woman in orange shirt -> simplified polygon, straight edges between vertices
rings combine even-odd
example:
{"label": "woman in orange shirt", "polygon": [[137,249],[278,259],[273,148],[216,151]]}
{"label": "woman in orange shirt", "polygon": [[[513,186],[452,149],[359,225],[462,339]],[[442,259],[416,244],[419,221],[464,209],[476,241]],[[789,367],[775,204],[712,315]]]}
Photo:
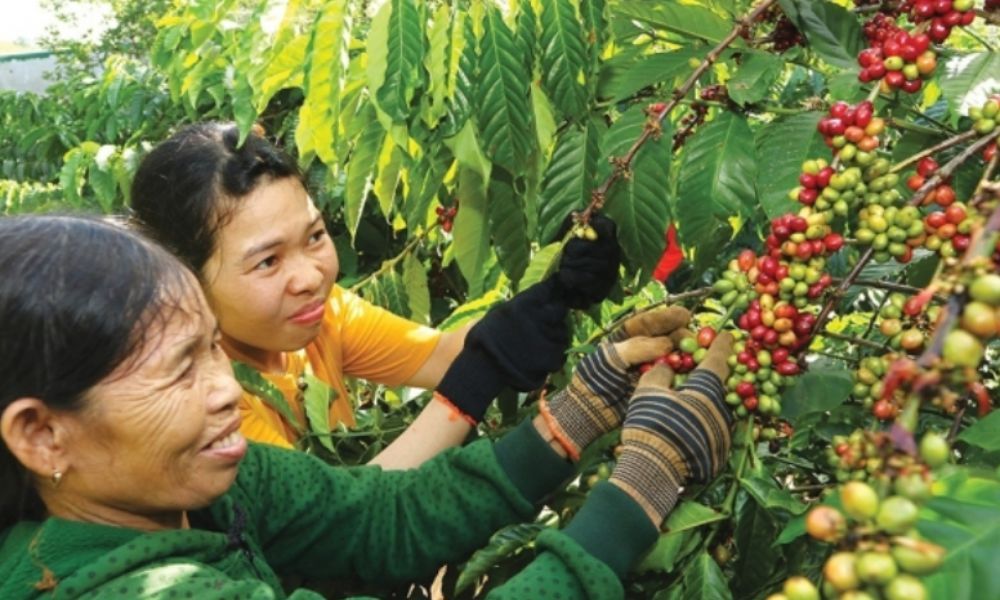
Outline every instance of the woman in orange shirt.
{"label": "woman in orange shirt", "polygon": [[[245,436],[253,440],[293,447],[306,417],[298,386],[303,375],[309,373],[328,385],[335,396],[330,408],[330,423],[354,424],[353,407],[344,384],[345,374],[385,384],[456,390],[452,397],[475,398],[474,407],[458,406],[468,418],[456,418],[455,407],[447,402],[430,402],[409,428],[372,461],[388,468],[414,468],[443,449],[461,444],[489,401],[504,384],[523,388],[540,382],[538,377],[496,376],[486,362],[505,363],[503,343],[513,347],[508,324],[517,320],[498,316],[481,327],[485,337],[499,337],[475,365],[464,365],[466,371],[483,375],[474,386],[465,385],[471,378],[456,376],[442,385],[443,377],[464,344],[468,328],[443,333],[402,318],[369,303],[335,284],[339,262],[321,215],[310,198],[294,161],[253,132],[240,147],[234,124],[206,123],[186,127],[152,150],[142,161],[133,183],[131,207],[141,228],[183,260],[198,276],[220,325],[223,346],[229,357],[253,367],[282,392],[291,414],[284,413],[247,392],[240,405]],[[575,297],[569,305],[579,307],[602,299],[617,277],[618,253],[613,224],[605,220],[598,243],[577,241],[560,265],[561,289],[585,290],[583,301]],[[546,311],[554,289],[552,285],[518,295],[509,305],[540,319],[521,333],[539,339],[538,366],[551,370],[560,366],[566,343],[560,312],[566,302],[557,302],[557,312]]]}

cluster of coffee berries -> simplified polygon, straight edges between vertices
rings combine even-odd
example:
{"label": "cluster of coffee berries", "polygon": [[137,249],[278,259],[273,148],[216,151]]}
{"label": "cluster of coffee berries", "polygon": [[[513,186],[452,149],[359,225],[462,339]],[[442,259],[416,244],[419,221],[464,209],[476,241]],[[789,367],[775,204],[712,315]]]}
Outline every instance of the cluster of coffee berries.
{"label": "cluster of coffee berries", "polygon": [[927,237],[923,244],[928,249],[937,253],[944,258],[952,258],[964,253],[970,245],[974,219],[970,217],[964,204],[960,203],[953,203],[943,210],[936,210],[926,215],[923,220],[925,230]]}
{"label": "cluster of coffee berries", "polygon": [[[798,373],[798,366],[791,354],[802,349],[809,342],[809,334],[816,322],[816,315],[801,311],[789,302],[774,299],[770,294],[762,294],[759,298],[752,301],[746,312],[737,319],[738,326],[748,334],[747,355],[737,354],[738,363],[747,364],[753,372],[757,365],[772,366],[784,375],[794,375]],[[785,350],[778,354],[772,353],[766,361],[761,361],[759,356],[753,353],[759,350],[776,351]]]}
{"label": "cluster of coffee berries", "polygon": [[[823,212],[831,210],[835,216],[847,216],[856,206],[860,198],[866,198],[869,193],[869,186],[862,179],[862,170],[856,166],[852,166],[841,171],[832,173],[827,179],[826,174],[832,171],[832,167],[824,167],[819,173],[823,176],[818,175],[810,177],[808,170],[814,167],[811,163],[823,164],[822,160],[817,161],[805,161],[803,168],[803,174],[800,178],[800,184],[813,184],[818,187],[810,188],[801,185],[793,190],[789,197],[795,196],[802,203],[813,201],[812,206],[818,211]],[[873,157],[872,153],[864,153]],[[827,183],[822,188],[818,186]]]}
{"label": "cluster of coffee berries", "polygon": [[958,326],[949,332],[944,339],[942,356],[949,365],[976,369],[984,356],[984,343],[995,337],[1000,335],[1000,275],[993,273],[985,273],[976,276],[967,288],[968,300],[963,309]]}
{"label": "cluster of coffee berries", "polygon": [[901,9],[908,10],[910,20],[916,23],[929,21],[928,35],[935,43],[940,43],[946,40],[954,27],[968,25],[972,23],[975,18],[974,4],[973,0],[904,0]]}
{"label": "cluster of coffee berries", "polygon": [[735,409],[737,416],[742,417],[755,413],[765,416],[775,416],[781,413],[780,397],[782,389],[787,386],[792,376],[799,374],[800,368],[787,349],[779,347],[771,350],[763,349],[758,341],[741,337],[734,345],[735,355],[729,359],[733,371],[726,383],[727,387],[726,402]]}
{"label": "cluster of coffee berries", "polygon": [[[820,259],[839,250],[843,245],[843,237],[832,231],[828,224],[833,215],[829,212],[814,212],[806,207],[797,214],[790,213],[777,217],[771,221],[771,231],[765,239],[767,255],[775,259],[786,258],[793,261],[808,262],[815,258]],[[780,279],[776,265],[774,269],[759,268],[759,272],[772,279]],[[824,264],[817,264],[815,268],[822,270]],[[751,283],[756,280],[751,276]]]}
{"label": "cluster of coffee berries", "polygon": [[895,89],[900,89],[908,93],[915,93],[922,88],[923,80],[930,77],[935,71],[937,64],[936,54],[930,48],[931,37],[922,33],[914,35],[896,26],[891,19],[878,19],[879,15],[874,21],[879,24],[873,30],[874,39],[870,37],[870,47],[858,54],[858,62],[861,68],[858,79],[863,82],[881,81],[885,92]]}
{"label": "cluster of coffee berries", "polygon": [[895,418],[905,401],[906,397],[902,390],[892,394],[885,394],[883,379],[895,358],[891,353],[883,356],[871,356],[863,358],[853,375],[854,385],[852,389],[852,395],[856,400],[860,401],[865,409],[871,410],[873,415],[880,420],[887,421]]}
{"label": "cluster of coffee berries", "polygon": [[[702,361],[717,333],[714,328],[706,326],[698,330],[697,334],[684,336],[680,339],[675,349],[668,353],[640,366],[640,373],[644,373],[656,365],[667,365],[676,375],[682,375],[691,372]],[[683,383],[683,378],[678,378],[674,384]]]}
{"label": "cluster of coffee berries", "polygon": [[873,259],[879,262],[887,262],[891,257],[902,263],[908,263],[912,258],[914,248],[925,242],[924,225],[921,221],[919,209],[912,206],[897,207],[892,205],[886,208],[879,204],[872,204],[859,211],[859,225],[855,233],[858,242],[863,245],[870,246],[874,249]]}
{"label": "cluster of coffee berries", "polygon": [[[916,192],[925,185],[926,180],[934,175],[937,171],[939,167],[938,163],[931,157],[924,157],[917,164],[916,172],[909,177],[906,182],[907,187],[912,191]],[[925,196],[921,204],[924,205],[935,203],[943,207],[947,207],[954,203],[956,197],[955,192],[947,179],[936,187]]]}
{"label": "cluster of coffee berries", "polygon": [[805,39],[801,32],[788,17],[782,14],[775,24],[774,29],[770,37],[774,51],[779,53],[783,53],[796,46],[805,45]]}
{"label": "cluster of coffee berries", "polygon": [[824,138],[825,143],[829,146],[842,163],[851,163],[859,153],[872,153],[879,147],[879,136],[885,129],[884,119],[874,116],[874,108],[872,102],[864,101],[855,106],[839,101],[831,105],[827,116],[819,121],[817,128]]}
{"label": "cluster of coffee berries", "polygon": [[802,171],[799,178],[799,185],[789,194],[791,198],[807,206],[814,206],[830,183],[831,178],[835,174],[835,170],[824,159],[806,160],[802,166]]}
{"label": "cluster of coffee berries", "polygon": [[[931,574],[942,565],[945,555],[944,549],[921,538],[915,529],[919,514],[919,505],[928,499],[933,478],[930,470],[948,461],[951,452],[945,439],[936,433],[929,433],[920,441],[920,459],[898,450],[887,434],[856,431],[846,438],[834,438],[834,458],[844,467],[842,475],[851,480],[839,487],[841,509],[823,504],[812,508],[806,516],[806,530],[810,536],[823,542],[837,544],[837,550],[827,558],[822,570],[823,580],[819,588],[805,577],[792,577],[785,582],[782,592],[769,596],[767,600],[820,599],[820,591],[825,598],[885,598],[889,600],[925,600],[928,594],[920,577]],[[870,483],[863,481],[879,474]]]}
{"label": "cluster of coffee berries", "polygon": [[[973,129],[979,133],[985,135],[993,132],[997,125],[998,116],[1000,116],[1000,96],[992,96],[980,107],[971,107],[969,110],[969,116],[973,121]],[[995,154],[995,142],[992,146]],[[989,161],[992,157],[985,159]]]}
{"label": "cluster of coffee berries", "polygon": [[443,231],[448,232],[452,231],[454,219],[457,214],[458,208],[458,200],[456,199],[454,204],[450,207],[440,206],[436,207],[435,211],[437,215],[437,222]]}
{"label": "cluster of coffee berries", "polygon": [[926,341],[926,336],[924,332],[930,329],[939,317],[940,307],[935,305],[929,306],[920,305],[918,299],[909,299],[902,293],[891,293],[887,303],[879,310],[879,330],[888,340],[890,347],[896,350],[901,350],[911,355],[920,353],[924,348]]}

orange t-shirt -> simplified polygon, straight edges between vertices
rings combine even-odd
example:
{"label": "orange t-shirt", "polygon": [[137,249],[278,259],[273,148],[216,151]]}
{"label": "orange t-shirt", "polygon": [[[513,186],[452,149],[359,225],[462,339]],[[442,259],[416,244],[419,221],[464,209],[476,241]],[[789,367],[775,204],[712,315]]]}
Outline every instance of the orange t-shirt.
{"label": "orange t-shirt", "polygon": [[[302,350],[285,354],[285,373],[262,373],[264,377],[280,390],[300,423],[306,423],[303,404],[298,399],[297,383],[308,363],[314,375],[329,385],[337,395],[330,407],[330,425],[341,423],[354,426],[353,403],[349,400],[344,380],[346,375],[392,386],[400,385],[412,376],[428,359],[438,343],[440,331],[407,320],[372,304],[335,284],[330,294],[320,332],[315,340]],[[296,432],[278,413],[255,395],[245,392],[239,406],[243,419],[241,431],[247,439],[291,448],[297,438]]]}

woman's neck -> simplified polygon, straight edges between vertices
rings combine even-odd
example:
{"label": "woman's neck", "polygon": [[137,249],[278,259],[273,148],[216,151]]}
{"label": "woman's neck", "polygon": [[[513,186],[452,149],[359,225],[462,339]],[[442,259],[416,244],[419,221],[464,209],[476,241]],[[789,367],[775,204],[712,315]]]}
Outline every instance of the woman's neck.
{"label": "woman's neck", "polygon": [[284,352],[267,350],[248,345],[223,334],[221,344],[223,349],[230,359],[246,363],[259,371],[267,373],[283,373],[286,365]]}
{"label": "woman's neck", "polygon": [[143,514],[137,514],[118,509],[113,507],[90,505],[85,502],[80,502],[60,497],[44,499],[49,516],[66,520],[139,530],[148,532],[190,528],[190,522],[186,511],[174,511],[161,513]]}

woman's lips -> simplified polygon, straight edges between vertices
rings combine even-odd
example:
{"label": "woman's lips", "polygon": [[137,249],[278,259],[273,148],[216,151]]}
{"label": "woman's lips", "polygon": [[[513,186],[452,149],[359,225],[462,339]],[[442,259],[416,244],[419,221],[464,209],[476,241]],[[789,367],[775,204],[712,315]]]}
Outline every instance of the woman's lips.
{"label": "woman's lips", "polygon": [[310,325],[314,324],[322,319],[325,309],[325,301],[316,301],[305,306],[290,317],[289,320],[294,323],[301,325]]}

